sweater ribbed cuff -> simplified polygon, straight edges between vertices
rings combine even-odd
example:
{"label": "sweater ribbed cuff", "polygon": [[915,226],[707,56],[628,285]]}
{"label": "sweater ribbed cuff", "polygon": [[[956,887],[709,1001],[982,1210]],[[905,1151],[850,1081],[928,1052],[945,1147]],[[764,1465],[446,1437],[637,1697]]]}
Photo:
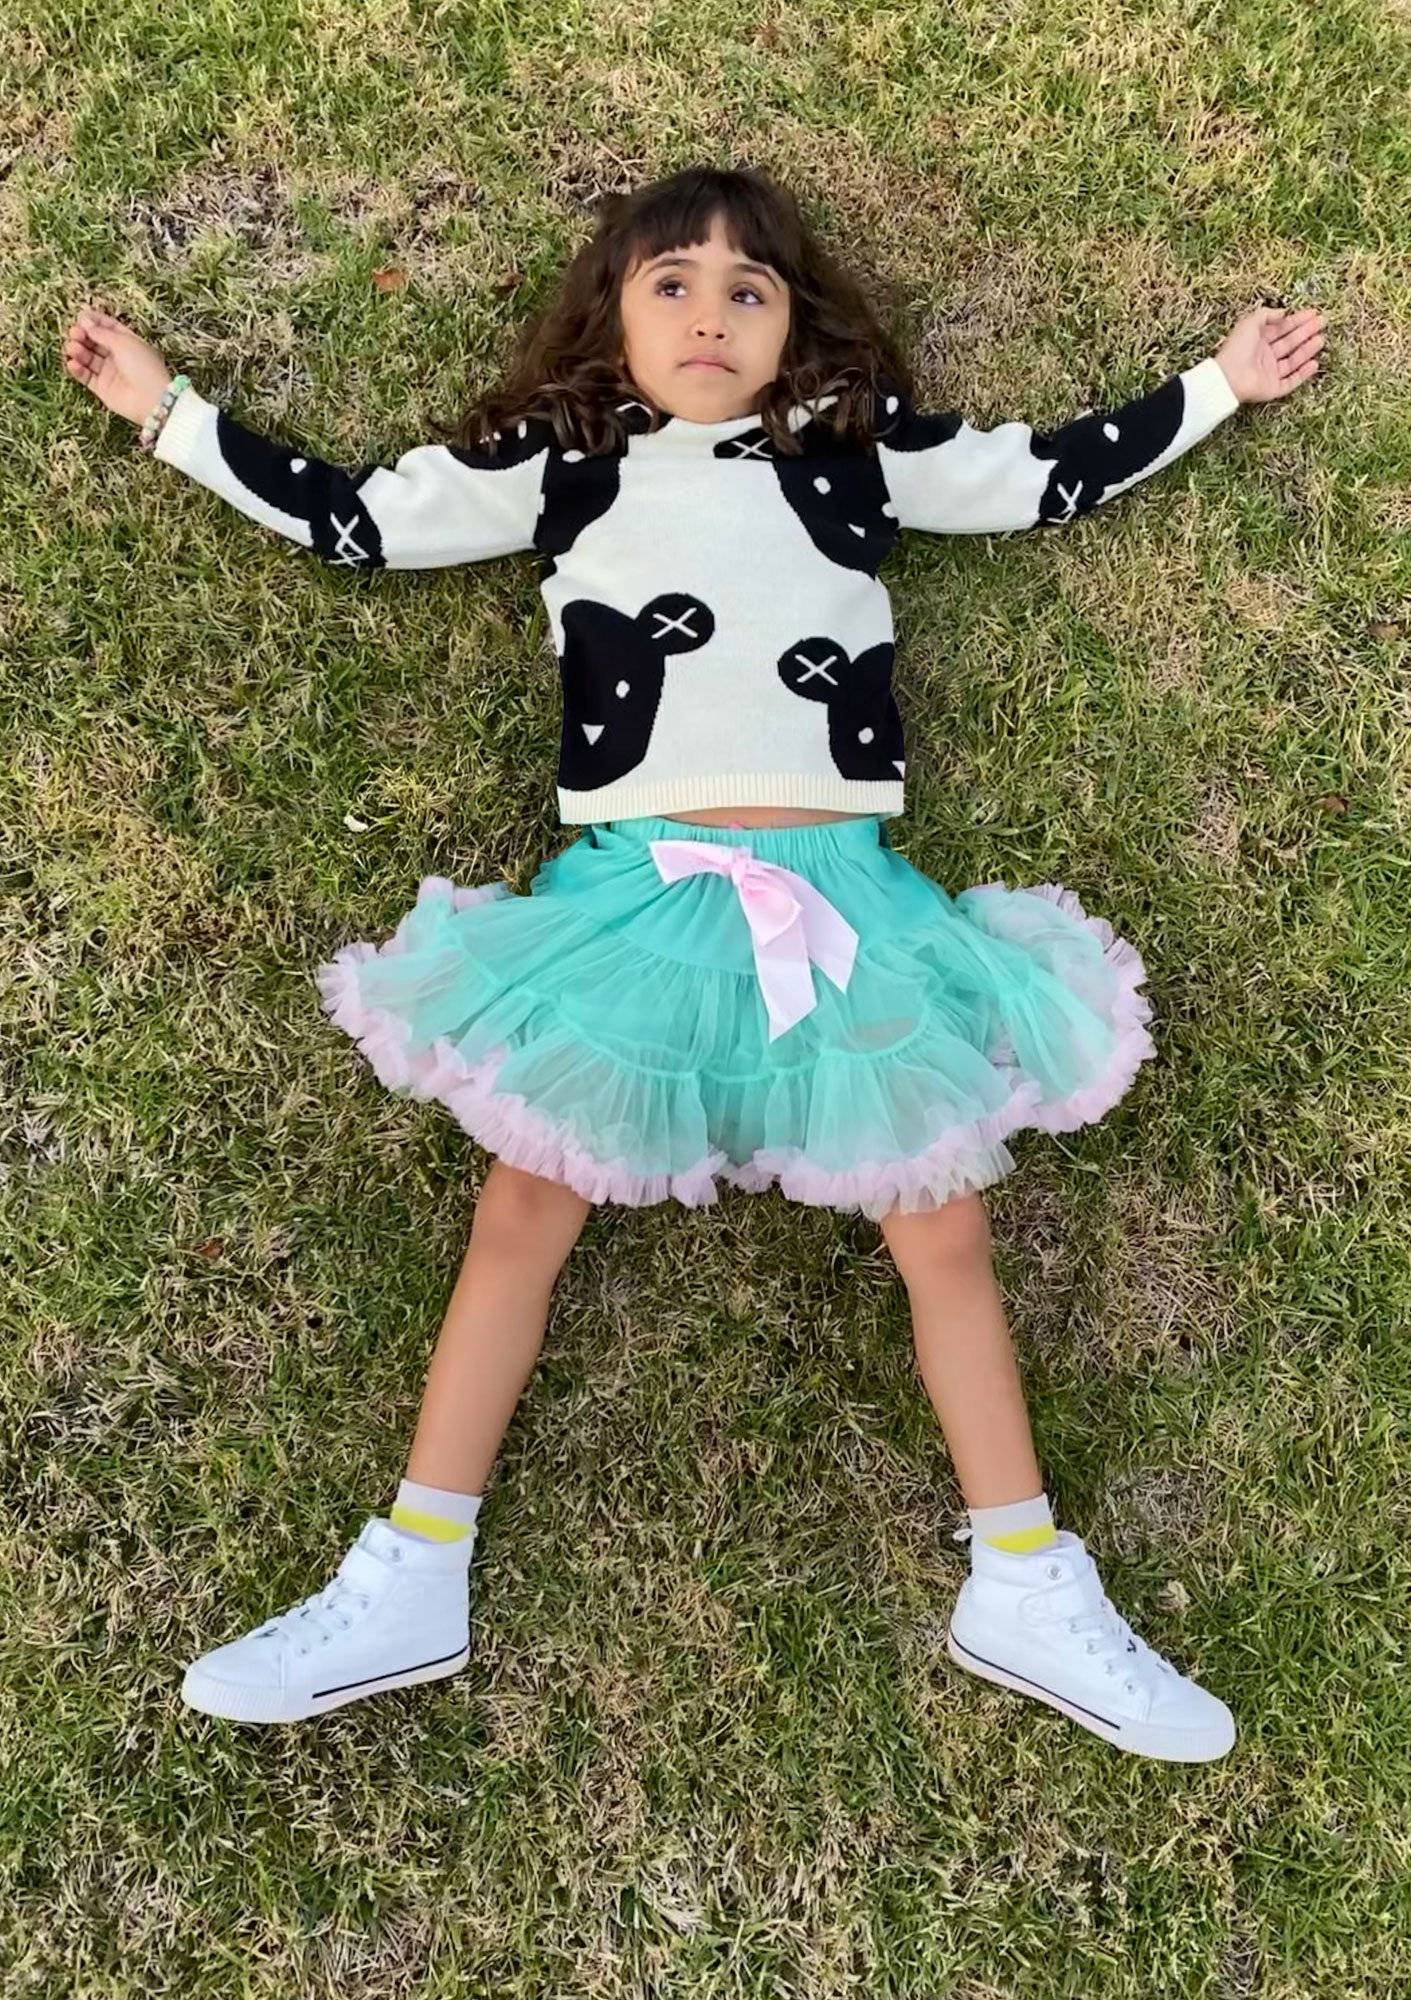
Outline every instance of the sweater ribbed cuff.
{"label": "sweater ribbed cuff", "polygon": [[180,469],[187,470],[199,434],[208,416],[216,407],[189,385],[177,396],[157,437],[153,450],[155,457]]}
{"label": "sweater ribbed cuff", "polygon": [[1240,399],[1233,390],[1220,364],[1212,355],[1180,373],[1187,397],[1187,421],[1201,436],[1242,406]]}

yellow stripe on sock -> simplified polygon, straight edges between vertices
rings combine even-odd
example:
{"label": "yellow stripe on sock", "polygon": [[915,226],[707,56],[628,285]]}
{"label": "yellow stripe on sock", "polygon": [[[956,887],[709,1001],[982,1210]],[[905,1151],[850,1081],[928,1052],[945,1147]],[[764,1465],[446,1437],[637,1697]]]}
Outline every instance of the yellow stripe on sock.
{"label": "yellow stripe on sock", "polygon": [[433,1540],[446,1542],[458,1540],[473,1533],[474,1525],[451,1520],[395,1502],[389,1517],[394,1527],[403,1528]]}
{"label": "yellow stripe on sock", "polygon": [[1057,1531],[1054,1525],[1050,1522],[1000,1535],[983,1537],[989,1544],[1013,1553],[1025,1553],[1048,1546],[1057,1540]]}

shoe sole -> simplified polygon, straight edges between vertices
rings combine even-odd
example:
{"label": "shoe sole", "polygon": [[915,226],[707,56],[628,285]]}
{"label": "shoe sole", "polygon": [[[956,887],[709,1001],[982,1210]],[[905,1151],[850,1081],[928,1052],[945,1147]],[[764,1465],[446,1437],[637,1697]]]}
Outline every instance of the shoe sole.
{"label": "shoe sole", "polygon": [[234,1685],[202,1672],[198,1662],[186,1670],[181,1692],[186,1704],[202,1712],[230,1720],[255,1723],[288,1722],[310,1718],[378,1693],[450,1677],[470,1661],[470,1643],[456,1652],[395,1672],[293,1697],[285,1690],[265,1690]]}
{"label": "shoe sole", "polygon": [[1137,1721],[1115,1723],[1024,1677],[1017,1675],[967,1650],[951,1630],[947,1631],[947,1652],[955,1664],[967,1672],[1048,1705],[1119,1750],[1164,1761],[1181,1762],[1211,1762],[1226,1754],[1235,1741],[1233,1730],[1216,1735],[1210,1730],[1181,1731],[1151,1726]]}

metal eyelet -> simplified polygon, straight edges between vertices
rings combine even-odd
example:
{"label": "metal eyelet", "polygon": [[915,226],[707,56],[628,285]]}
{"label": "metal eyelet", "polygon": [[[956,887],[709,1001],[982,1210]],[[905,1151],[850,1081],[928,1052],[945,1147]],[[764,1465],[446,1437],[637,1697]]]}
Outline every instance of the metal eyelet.
{"label": "metal eyelet", "polygon": [[1134,1694],[1136,1690],[1135,1686],[1129,1679],[1123,1683],[1125,1691]]}

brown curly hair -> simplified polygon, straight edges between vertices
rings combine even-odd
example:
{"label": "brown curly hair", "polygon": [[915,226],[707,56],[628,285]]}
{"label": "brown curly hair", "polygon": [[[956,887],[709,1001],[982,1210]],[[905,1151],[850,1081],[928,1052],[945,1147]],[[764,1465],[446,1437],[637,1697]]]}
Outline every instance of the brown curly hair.
{"label": "brown curly hair", "polygon": [[841,437],[864,444],[875,436],[875,396],[881,379],[914,394],[914,380],[899,348],[877,319],[859,283],[821,246],[791,193],[758,168],[721,169],[696,164],[627,193],[612,193],[599,200],[595,233],[571,258],[552,300],[521,328],[501,387],[472,406],[455,426],[432,426],[461,447],[494,452],[493,436],[529,417],[548,420],[561,448],[577,447],[591,456],[623,448],[629,432],[616,404],[632,399],[648,407],[654,432],[666,415],[636,385],[620,360],[623,338],[619,301],[624,277],[643,259],[705,241],[718,214],[736,251],[776,269],[790,289],[790,325],[777,376],[760,398],[759,419],[778,452],[798,456],[802,448],[786,422],[790,408],[836,392],[837,402],[816,415]]}

